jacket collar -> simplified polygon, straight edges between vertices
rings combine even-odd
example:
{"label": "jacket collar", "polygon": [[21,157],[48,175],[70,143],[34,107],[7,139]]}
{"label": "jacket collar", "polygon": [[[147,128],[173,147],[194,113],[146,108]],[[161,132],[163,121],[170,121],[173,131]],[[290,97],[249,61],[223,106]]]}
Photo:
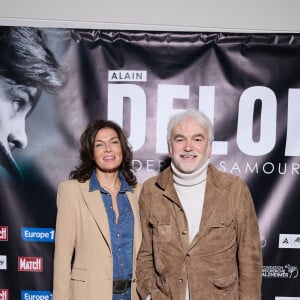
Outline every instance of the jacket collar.
{"label": "jacket collar", "polygon": [[164,191],[163,194],[166,197],[170,200],[177,204],[180,207],[182,207],[179,199],[174,186],[173,177],[172,172],[170,167],[166,168],[161,174],[158,175],[156,184]]}
{"label": "jacket collar", "polygon": [[[109,224],[105,207],[101,197],[101,193],[97,190],[89,191],[90,183],[90,179],[85,182],[80,184],[80,190],[83,196],[83,200],[86,204],[98,227],[100,233],[104,239],[111,252],[110,232]],[[131,205],[134,216],[135,221],[134,232],[134,246],[136,251],[138,250],[140,241],[139,233],[140,223],[137,202],[138,202],[136,198],[137,196],[135,192],[136,190],[141,188],[139,185],[130,191],[126,191],[126,194]]]}

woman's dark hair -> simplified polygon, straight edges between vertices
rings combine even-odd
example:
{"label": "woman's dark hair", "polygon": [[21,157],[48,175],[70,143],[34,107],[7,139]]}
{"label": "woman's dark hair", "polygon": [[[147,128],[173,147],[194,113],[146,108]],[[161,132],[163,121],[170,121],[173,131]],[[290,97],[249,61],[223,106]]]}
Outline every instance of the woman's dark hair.
{"label": "woman's dark hair", "polygon": [[132,167],[132,156],[133,158],[132,150],[123,131],[119,125],[112,121],[108,120],[96,120],[89,123],[87,127],[84,131],[80,138],[80,165],[70,172],[69,177],[71,179],[75,179],[80,182],[84,182],[89,179],[92,173],[96,166],[94,159],[94,146],[95,138],[99,130],[106,128],[113,129],[117,134],[121,144],[123,159],[119,169],[123,174],[128,183],[132,186],[134,186],[138,183],[136,177],[133,172]]}

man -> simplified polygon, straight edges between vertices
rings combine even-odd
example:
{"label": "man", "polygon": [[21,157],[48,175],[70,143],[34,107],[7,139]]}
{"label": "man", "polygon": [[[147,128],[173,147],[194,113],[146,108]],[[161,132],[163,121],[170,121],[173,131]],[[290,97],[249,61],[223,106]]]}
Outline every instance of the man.
{"label": "man", "polygon": [[171,118],[168,125],[168,144],[171,166],[166,169],[159,175],[149,179],[144,183],[140,198],[140,212],[143,237],[137,263],[137,281],[138,291],[142,299],[211,300],[226,299],[235,300],[261,300],[261,279],[262,257],[258,225],[255,210],[249,189],[239,177],[221,172],[208,162],[212,151],[213,131],[211,123],[205,115],[198,111],[186,111]]}
{"label": "man", "polygon": [[18,148],[25,148],[27,144],[27,137],[25,129],[25,120],[36,104],[43,88],[49,92],[55,91],[61,87],[63,83],[62,73],[58,64],[54,56],[46,46],[40,31],[36,28],[16,27],[0,27],[0,177],[7,177],[18,183],[23,179],[19,168],[12,154],[13,149]]}

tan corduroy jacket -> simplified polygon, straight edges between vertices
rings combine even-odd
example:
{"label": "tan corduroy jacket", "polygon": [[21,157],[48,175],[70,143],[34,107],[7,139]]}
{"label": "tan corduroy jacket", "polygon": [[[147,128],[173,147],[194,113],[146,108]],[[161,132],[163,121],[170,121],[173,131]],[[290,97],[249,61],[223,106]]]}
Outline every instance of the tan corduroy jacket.
{"label": "tan corduroy jacket", "polygon": [[181,204],[174,188],[172,174],[170,168],[167,169],[158,176],[150,179],[145,182],[142,189],[140,199],[140,213],[143,238],[137,262],[137,269],[138,291],[143,300],[150,294],[152,300],[165,300],[169,299],[180,300],[186,300],[186,288],[188,283],[190,292],[190,300],[261,300],[261,281],[262,255],[258,224],[252,198],[249,190],[245,183],[238,177],[221,172],[209,164],[207,174],[207,180],[203,211],[199,232],[190,244],[189,240],[187,220]]}
{"label": "tan corduroy jacket", "polygon": [[[75,180],[62,182],[59,186],[57,200],[58,212],[57,216],[56,231],[55,253],[54,258],[54,277],[53,300],[112,300],[112,281],[113,273],[112,255],[109,226],[105,208],[99,191],[89,192],[89,180],[82,184]],[[141,186],[139,185],[135,188],[133,193],[126,192],[131,205],[134,217],[134,243],[133,266],[132,300],[138,299],[136,292],[135,265],[137,252],[139,248],[141,240],[140,220],[138,210],[138,199]],[[74,247],[75,251],[74,261],[72,261]]]}

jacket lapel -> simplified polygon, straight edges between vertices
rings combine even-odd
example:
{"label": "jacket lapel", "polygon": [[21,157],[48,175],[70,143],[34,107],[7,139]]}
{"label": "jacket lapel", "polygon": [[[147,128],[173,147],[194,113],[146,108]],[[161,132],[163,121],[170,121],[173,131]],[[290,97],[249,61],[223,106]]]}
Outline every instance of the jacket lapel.
{"label": "jacket lapel", "polygon": [[[141,229],[140,220],[138,209],[138,199],[139,191],[134,190],[134,192],[126,192],[126,194],[130,203],[133,212],[134,218],[134,253],[138,253],[137,252],[139,249],[141,241],[141,234],[140,227]],[[140,186],[139,186],[135,189],[140,189]]]}
{"label": "jacket lapel", "polygon": [[110,233],[109,224],[107,216],[105,207],[102,199],[101,194],[98,190],[91,192],[89,192],[89,180],[87,181],[81,185],[81,189],[84,201],[85,201],[86,205],[94,219],[99,229],[100,234],[101,234],[110,250],[111,251]]}
{"label": "jacket lapel", "polygon": [[157,184],[164,190],[163,194],[166,198],[175,203],[178,207],[182,208],[182,206],[179,199],[175,189],[172,176],[172,173],[169,166],[168,168],[163,171],[157,178]]}
{"label": "jacket lapel", "polygon": [[221,201],[224,196],[224,192],[221,191],[223,190],[217,187],[212,176],[209,176],[209,173],[208,173],[204,203],[203,205],[202,216],[199,231],[198,233],[193,240],[191,246],[192,247],[199,241],[209,228],[209,223],[217,208],[220,204]]}

